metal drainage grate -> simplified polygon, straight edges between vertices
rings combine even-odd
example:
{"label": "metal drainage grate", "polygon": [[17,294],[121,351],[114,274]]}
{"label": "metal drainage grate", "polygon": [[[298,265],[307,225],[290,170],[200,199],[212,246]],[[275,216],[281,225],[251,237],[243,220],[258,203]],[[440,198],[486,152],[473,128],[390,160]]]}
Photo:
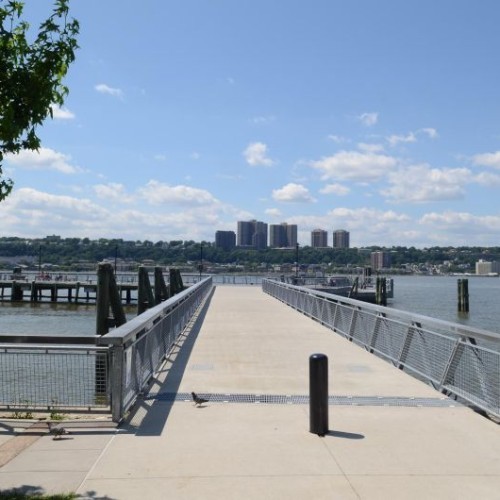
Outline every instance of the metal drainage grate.
{"label": "metal drainage grate", "polygon": [[[329,405],[348,406],[379,406],[402,407],[452,407],[461,406],[459,403],[446,397],[427,398],[415,397],[360,396],[334,396],[329,396]],[[257,404],[273,404],[277,405],[296,404],[309,404],[309,396],[305,395],[283,395],[261,394],[233,394],[211,393],[199,393],[198,395],[212,403],[234,403]],[[190,393],[165,393],[150,394],[144,399],[151,399],[161,401],[181,401],[192,402],[192,398]]]}

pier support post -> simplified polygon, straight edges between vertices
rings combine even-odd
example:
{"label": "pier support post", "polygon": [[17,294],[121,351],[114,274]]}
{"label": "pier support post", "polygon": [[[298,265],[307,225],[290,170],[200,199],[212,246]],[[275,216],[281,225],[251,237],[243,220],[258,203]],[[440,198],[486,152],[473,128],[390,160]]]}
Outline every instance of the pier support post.
{"label": "pier support post", "polygon": [[169,280],[170,296],[173,296],[182,291],[184,287],[181,274],[179,269],[174,268],[170,268],[169,273]]}
{"label": "pier support post", "polygon": [[328,365],[328,359],[326,355],[322,354],[314,354],[309,357],[310,393],[310,432],[323,437],[328,431]]}
{"label": "pier support post", "polygon": [[462,312],[469,313],[469,300],[468,283],[468,279],[458,279],[458,312]]}
{"label": "pier support post", "polygon": [[138,273],[138,307],[137,314],[139,315],[145,311],[149,308],[154,306],[155,302],[151,286],[147,269],[144,266],[140,266]]}
{"label": "pier support post", "polygon": [[157,305],[169,298],[168,294],[168,290],[164,280],[162,268],[157,266],[154,270],[154,282],[155,304]]}
{"label": "pier support post", "polygon": [[11,292],[11,301],[14,302],[22,302],[23,300],[23,291],[21,285],[15,281],[13,281],[11,287],[12,285]]}
{"label": "pier support post", "polygon": [[126,322],[126,318],[121,303],[116,282],[111,264],[107,263],[103,263],[98,265],[97,286],[97,297],[96,302],[97,306],[96,319],[96,335],[103,335],[108,333],[110,324],[110,317],[109,319],[110,307],[113,314],[113,326],[120,326]]}
{"label": "pier support post", "polygon": [[377,277],[376,282],[376,304],[384,306],[387,306],[387,291],[386,280],[385,278]]}

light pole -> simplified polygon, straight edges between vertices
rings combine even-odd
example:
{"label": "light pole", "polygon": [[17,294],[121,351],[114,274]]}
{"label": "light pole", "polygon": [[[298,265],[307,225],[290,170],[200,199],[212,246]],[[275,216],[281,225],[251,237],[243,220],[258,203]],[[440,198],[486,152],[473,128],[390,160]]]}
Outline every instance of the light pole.
{"label": "light pole", "polygon": [[39,249],[39,263],[38,267],[39,273],[39,279],[41,279],[41,270],[42,252],[42,247],[40,244]]}
{"label": "light pole", "polygon": [[296,279],[298,279],[299,260],[299,243],[296,243]]}
{"label": "light pole", "polygon": [[200,243],[200,256],[199,273],[199,278],[201,282],[202,271],[203,269],[203,243]]}

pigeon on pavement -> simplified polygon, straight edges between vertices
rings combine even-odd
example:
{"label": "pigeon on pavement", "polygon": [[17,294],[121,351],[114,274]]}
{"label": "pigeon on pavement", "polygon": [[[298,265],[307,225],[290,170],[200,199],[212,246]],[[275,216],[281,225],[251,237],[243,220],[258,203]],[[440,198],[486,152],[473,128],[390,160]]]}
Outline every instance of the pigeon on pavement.
{"label": "pigeon on pavement", "polygon": [[200,406],[209,401],[207,400],[209,399],[205,399],[199,396],[194,392],[191,392],[192,398],[196,406]]}
{"label": "pigeon on pavement", "polygon": [[49,432],[54,435],[53,439],[55,440],[59,438],[63,435],[65,434],[69,434],[69,433],[64,427],[60,426],[55,427],[53,426],[49,423]]}

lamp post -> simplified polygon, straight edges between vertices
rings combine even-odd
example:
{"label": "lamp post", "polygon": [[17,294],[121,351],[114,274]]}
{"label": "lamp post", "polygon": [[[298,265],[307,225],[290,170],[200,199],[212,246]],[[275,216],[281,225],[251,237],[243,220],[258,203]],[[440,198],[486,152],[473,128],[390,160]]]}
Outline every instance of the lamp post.
{"label": "lamp post", "polygon": [[201,282],[202,271],[203,269],[203,243],[200,243],[200,256],[199,273],[199,278]]}
{"label": "lamp post", "polygon": [[296,243],[296,279],[298,279],[299,260],[299,243]]}
{"label": "lamp post", "polygon": [[41,279],[41,269],[42,251],[42,247],[40,244],[39,249],[39,262],[38,267],[39,275],[39,279]]}

